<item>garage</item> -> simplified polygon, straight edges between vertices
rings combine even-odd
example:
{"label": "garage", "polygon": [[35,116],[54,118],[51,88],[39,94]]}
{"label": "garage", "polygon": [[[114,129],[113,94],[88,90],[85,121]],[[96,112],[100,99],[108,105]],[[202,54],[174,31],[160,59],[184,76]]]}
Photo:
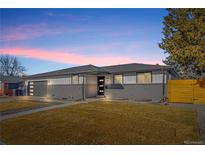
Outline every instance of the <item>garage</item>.
{"label": "garage", "polygon": [[28,84],[29,97],[30,96],[39,96],[43,97],[47,96],[47,81],[30,81]]}

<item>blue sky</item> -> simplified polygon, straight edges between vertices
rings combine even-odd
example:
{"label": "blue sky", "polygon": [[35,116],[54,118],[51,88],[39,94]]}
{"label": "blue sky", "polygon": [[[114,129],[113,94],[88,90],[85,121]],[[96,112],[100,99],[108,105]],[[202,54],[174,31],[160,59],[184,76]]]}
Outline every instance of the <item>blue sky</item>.
{"label": "blue sky", "polygon": [[165,56],[164,52],[158,47],[158,43],[161,41],[163,24],[162,25],[163,18],[168,12],[164,9],[0,9],[0,17],[1,21],[0,26],[1,33],[0,40],[0,54],[7,54],[17,56],[22,63],[27,69],[26,74],[33,74],[48,71],[80,65],[88,64],[92,64],[101,66],[104,65],[119,64],[133,62],[155,64],[157,63],[162,64],[162,60]]}

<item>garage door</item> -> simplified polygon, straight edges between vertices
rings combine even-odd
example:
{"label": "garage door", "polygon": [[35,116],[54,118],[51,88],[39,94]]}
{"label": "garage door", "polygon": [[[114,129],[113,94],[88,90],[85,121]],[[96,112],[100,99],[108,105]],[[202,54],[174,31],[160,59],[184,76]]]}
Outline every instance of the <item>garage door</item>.
{"label": "garage door", "polygon": [[47,96],[47,81],[32,81],[34,82],[30,82],[29,86],[29,90],[30,96],[39,96],[43,97]]}

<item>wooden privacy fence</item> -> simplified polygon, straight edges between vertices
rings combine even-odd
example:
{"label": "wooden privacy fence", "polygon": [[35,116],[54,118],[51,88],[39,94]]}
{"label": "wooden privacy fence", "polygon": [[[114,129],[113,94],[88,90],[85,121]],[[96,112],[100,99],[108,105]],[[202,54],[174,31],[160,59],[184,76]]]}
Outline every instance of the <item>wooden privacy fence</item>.
{"label": "wooden privacy fence", "polygon": [[205,104],[205,80],[169,80],[168,83],[168,101],[171,103],[188,103],[201,104]]}

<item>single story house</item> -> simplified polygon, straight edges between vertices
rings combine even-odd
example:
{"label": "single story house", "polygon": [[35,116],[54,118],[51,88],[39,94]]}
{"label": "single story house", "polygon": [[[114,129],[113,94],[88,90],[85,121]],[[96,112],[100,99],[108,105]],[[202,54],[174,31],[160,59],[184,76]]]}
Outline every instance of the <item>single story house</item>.
{"label": "single story house", "polygon": [[23,79],[19,77],[11,76],[0,76],[0,95],[4,95],[15,96],[23,95],[24,83]]}
{"label": "single story house", "polygon": [[27,96],[34,96],[49,97],[59,99],[76,100],[80,100],[88,98],[99,97],[104,97],[108,99],[120,99],[139,100],[143,100],[158,101],[167,95],[167,80],[179,78],[177,74],[171,67],[167,66],[156,65],[152,65],[137,63],[130,63],[132,64],[113,65],[111,66],[99,67],[92,65],[87,65],[69,68],[55,71],[32,75],[25,77],[25,84],[27,88]]}

